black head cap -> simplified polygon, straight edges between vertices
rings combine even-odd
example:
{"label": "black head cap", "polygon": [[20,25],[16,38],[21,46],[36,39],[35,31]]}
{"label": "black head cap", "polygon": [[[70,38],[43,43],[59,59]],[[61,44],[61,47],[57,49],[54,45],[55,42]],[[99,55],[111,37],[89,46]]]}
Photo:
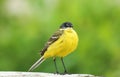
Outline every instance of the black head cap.
{"label": "black head cap", "polygon": [[69,28],[73,27],[72,23],[68,22],[63,23],[60,27],[61,28]]}

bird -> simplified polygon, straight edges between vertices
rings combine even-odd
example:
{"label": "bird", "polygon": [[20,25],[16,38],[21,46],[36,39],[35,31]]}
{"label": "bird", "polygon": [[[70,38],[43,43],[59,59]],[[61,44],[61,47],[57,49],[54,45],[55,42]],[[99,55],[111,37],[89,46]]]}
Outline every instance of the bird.
{"label": "bird", "polygon": [[68,73],[65,66],[63,59],[63,58],[72,52],[77,48],[79,39],[78,36],[77,32],[73,29],[73,24],[70,22],[65,22],[61,24],[59,28],[48,40],[45,44],[44,48],[42,49],[40,55],[41,53],[41,58],[38,59],[40,60],[38,60],[30,67],[28,71],[29,71],[29,72],[34,70],[36,68],[44,61],[49,58],[53,58],[54,63],[57,75],[59,73],[58,70],[56,63],[56,58],[58,57],[60,58],[64,69],[64,73]]}

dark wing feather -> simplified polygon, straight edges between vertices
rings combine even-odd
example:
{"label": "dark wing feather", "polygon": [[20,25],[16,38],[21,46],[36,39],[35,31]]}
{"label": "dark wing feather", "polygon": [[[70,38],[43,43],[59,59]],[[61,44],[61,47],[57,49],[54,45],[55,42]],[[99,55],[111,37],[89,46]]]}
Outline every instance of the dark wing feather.
{"label": "dark wing feather", "polygon": [[58,31],[54,33],[45,45],[41,52],[41,55],[44,55],[45,51],[47,51],[47,48],[57,40],[58,40],[61,35],[63,34],[63,30],[58,30]]}

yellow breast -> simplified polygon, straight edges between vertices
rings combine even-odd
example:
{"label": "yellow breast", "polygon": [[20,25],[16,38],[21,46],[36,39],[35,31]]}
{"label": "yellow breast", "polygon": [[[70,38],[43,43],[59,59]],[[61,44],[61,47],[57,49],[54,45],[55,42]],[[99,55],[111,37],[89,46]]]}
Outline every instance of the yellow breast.
{"label": "yellow breast", "polygon": [[69,28],[65,30],[63,36],[60,38],[63,38],[63,46],[62,49],[63,47],[62,51],[58,54],[59,57],[63,57],[69,54],[75,50],[78,44],[78,37],[76,33],[72,28]]}
{"label": "yellow breast", "polygon": [[69,54],[75,50],[78,44],[78,37],[76,32],[71,28],[66,28],[68,29],[65,29],[61,37],[55,42],[51,45],[45,53],[44,56],[45,58],[52,57],[63,57]]}

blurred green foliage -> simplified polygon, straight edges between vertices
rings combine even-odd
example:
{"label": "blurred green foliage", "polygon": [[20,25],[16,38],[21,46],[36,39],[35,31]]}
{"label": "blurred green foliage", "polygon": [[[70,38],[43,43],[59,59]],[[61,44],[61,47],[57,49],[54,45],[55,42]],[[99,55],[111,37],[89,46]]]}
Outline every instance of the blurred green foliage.
{"label": "blurred green foliage", "polygon": [[[88,73],[98,75],[103,75],[107,77],[119,77],[120,75],[120,21],[120,1],[118,0],[64,0],[0,0],[0,71],[27,71],[32,64],[39,58],[40,58],[39,52],[44,46],[44,45],[48,39],[59,27],[63,22],[68,21],[72,22],[74,24],[74,28],[78,34],[79,36],[79,45],[75,52],[71,54],[64,58],[67,68],[70,73]],[[35,71],[48,72],[54,72],[55,70],[53,62],[51,57],[51,59],[48,59],[39,66]],[[61,63],[58,58],[57,64],[58,62],[59,69],[62,73],[63,69]]]}

